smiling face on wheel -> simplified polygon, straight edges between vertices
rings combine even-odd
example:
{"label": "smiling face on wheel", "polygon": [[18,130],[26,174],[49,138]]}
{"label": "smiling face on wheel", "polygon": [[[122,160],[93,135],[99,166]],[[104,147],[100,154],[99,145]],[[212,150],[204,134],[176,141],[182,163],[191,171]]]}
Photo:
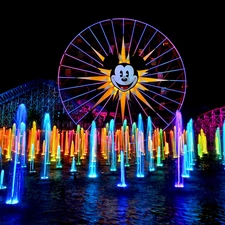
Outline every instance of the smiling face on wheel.
{"label": "smiling face on wheel", "polygon": [[114,70],[112,70],[111,76],[111,80],[114,86],[119,89],[119,90],[124,92],[129,90],[135,86],[138,80],[138,76],[135,72],[134,68],[131,65],[124,63],[116,66]]}

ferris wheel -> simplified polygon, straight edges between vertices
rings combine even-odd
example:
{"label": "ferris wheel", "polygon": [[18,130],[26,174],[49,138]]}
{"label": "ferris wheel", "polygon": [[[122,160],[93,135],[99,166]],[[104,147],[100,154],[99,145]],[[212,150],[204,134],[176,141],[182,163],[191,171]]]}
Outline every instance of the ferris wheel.
{"label": "ferris wheel", "polygon": [[66,48],[61,58],[58,70],[58,88],[61,101],[66,112],[74,123],[88,129],[94,119],[99,127],[107,123],[110,119],[114,119],[116,124],[120,126],[124,120],[131,124],[137,121],[139,113],[144,120],[150,117],[154,128],[159,127],[164,130],[174,121],[177,110],[181,110],[186,93],[186,89],[187,85],[185,68],[181,57],[178,51],[172,42],[160,31],[154,27],[148,24],[137,20],[126,18],[114,18],[100,21],[89,26],[76,35]]}

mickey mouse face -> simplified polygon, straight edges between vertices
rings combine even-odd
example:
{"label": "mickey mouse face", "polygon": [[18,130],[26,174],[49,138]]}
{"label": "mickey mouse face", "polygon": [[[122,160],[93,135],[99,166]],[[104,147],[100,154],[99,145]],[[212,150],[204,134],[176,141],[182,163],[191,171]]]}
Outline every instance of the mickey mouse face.
{"label": "mickey mouse face", "polygon": [[114,75],[112,71],[111,78],[111,80],[115,87],[116,87],[120,90],[124,92],[127,91],[133,87],[134,87],[137,82],[138,78],[139,77],[135,74],[134,69],[130,64],[122,63],[124,64],[120,64],[115,67],[114,72],[115,73]]}

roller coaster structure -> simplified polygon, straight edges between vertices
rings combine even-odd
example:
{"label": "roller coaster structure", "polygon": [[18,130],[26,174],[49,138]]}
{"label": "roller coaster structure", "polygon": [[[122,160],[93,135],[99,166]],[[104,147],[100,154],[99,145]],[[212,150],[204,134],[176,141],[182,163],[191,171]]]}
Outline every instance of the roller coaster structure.
{"label": "roller coaster structure", "polygon": [[[23,103],[26,105],[28,114],[28,127],[31,127],[33,120],[37,120],[37,126],[40,126],[46,112],[49,112],[52,123],[52,125],[56,125],[58,128],[65,129],[74,129],[74,124],[64,111],[63,106],[60,100],[57,83],[52,80],[38,79],[26,83],[22,85],[1,94],[0,95],[0,127],[12,127],[14,120],[19,104]],[[223,124],[225,119],[225,106],[222,107],[213,109],[202,114],[195,118],[194,121],[195,137],[199,134],[202,128],[208,140],[208,149],[214,149],[215,130],[219,127],[222,133]]]}
{"label": "roller coaster structure", "polygon": [[213,149],[215,145],[215,133],[217,128],[220,128],[221,135],[223,131],[223,124],[225,120],[225,106],[222,107],[213,109],[202,114],[197,117],[194,122],[195,136],[197,136],[200,132],[201,128],[203,130],[206,136],[208,142],[207,145],[209,150],[213,150]]}
{"label": "roller coaster structure", "polygon": [[24,103],[26,106],[28,115],[27,124],[28,127],[31,127],[32,123],[34,120],[37,122],[37,126],[40,126],[46,112],[50,113],[50,117],[53,125],[55,125],[60,128],[71,128],[72,124],[64,114],[62,105],[60,101],[59,95],[56,82],[52,80],[38,79],[37,80],[33,80],[15,88],[0,94],[0,127],[12,127],[14,120],[19,104]]}

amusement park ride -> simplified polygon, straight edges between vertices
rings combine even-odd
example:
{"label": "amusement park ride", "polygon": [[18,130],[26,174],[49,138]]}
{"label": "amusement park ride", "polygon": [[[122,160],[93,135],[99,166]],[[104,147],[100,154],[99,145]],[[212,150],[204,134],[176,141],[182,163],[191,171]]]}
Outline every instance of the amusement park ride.
{"label": "amusement park ride", "polygon": [[[150,116],[154,128],[159,127],[165,130],[171,128],[174,124],[176,111],[181,109],[185,99],[187,84],[185,68],[181,57],[177,49],[167,36],[153,26],[137,20],[125,18],[115,18],[101,21],[87,27],[75,36],[69,44],[62,55],[58,69],[57,81],[35,80],[8,91],[0,95],[0,127],[11,127],[14,120],[14,116],[19,103],[25,103],[30,117],[42,121],[46,110],[50,113],[52,122],[63,129],[69,129],[79,124],[87,130],[90,126],[94,119],[98,127],[102,127],[113,118],[116,125],[120,127],[125,118],[130,125],[136,120],[141,112],[144,121]],[[204,113],[195,120],[195,129],[197,133],[203,127],[210,142],[213,142],[216,127],[221,127],[224,119],[224,107]]]}
{"label": "amusement park ride", "polygon": [[[202,133],[197,147],[195,142],[193,124],[192,119],[188,122],[187,129],[183,128],[181,110],[185,98],[187,85],[185,68],[181,57],[175,46],[164,34],[154,27],[141,21],[124,18],[115,18],[101,21],[94,24],[81,31],[68,45],[61,58],[58,70],[57,82],[41,80],[31,82],[0,95],[0,150],[11,165],[12,173],[7,204],[15,204],[19,202],[20,186],[27,160],[26,155],[30,164],[31,173],[35,172],[34,167],[35,156],[39,155],[42,161],[41,179],[49,179],[50,161],[55,162],[57,168],[62,168],[61,161],[61,155],[76,158],[77,165],[81,165],[80,159],[86,159],[89,171],[89,177],[97,177],[97,158],[100,154],[106,164],[110,166],[110,171],[116,171],[118,162],[120,162],[121,182],[122,187],[126,187],[124,169],[132,159],[137,169],[136,177],[145,177],[145,165],[148,165],[148,173],[155,170],[155,164],[160,167],[165,159],[174,159],[175,169],[175,187],[183,187],[183,177],[189,177],[189,170],[192,170],[198,157],[202,157],[208,153],[206,146],[205,133],[210,147],[215,147],[216,153],[225,166],[225,153],[221,147],[220,132],[225,131],[224,122],[224,108],[217,109],[200,116],[195,122],[195,134]],[[218,139],[215,145],[215,133],[219,127]],[[1,173],[1,182],[5,174]],[[62,114],[68,116],[62,119]],[[0,185],[4,189],[5,185]]]}
{"label": "amusement park ride", "polygon": [[152,119],[154,128],[159,126],[163,129],[167,129],[174,119],[176,111],[181,109],[185,97],[187,84],[186,79],[186,74],[182,58],[173,44],[163,33],[148,24],[136,20],[124,18],[115,18],[101,21],[90,26],[82,31],[70,42],[61,59],[58,71],[58,88],[61,100],[65,110],[73,122],[88,127],[90,122],[88,118],[92,118],[97,121],[98,126],[112,117],[119,127],[125,118],[131,123],[137,120],[139,112],[143,117],[145,121],[149,115]]}

